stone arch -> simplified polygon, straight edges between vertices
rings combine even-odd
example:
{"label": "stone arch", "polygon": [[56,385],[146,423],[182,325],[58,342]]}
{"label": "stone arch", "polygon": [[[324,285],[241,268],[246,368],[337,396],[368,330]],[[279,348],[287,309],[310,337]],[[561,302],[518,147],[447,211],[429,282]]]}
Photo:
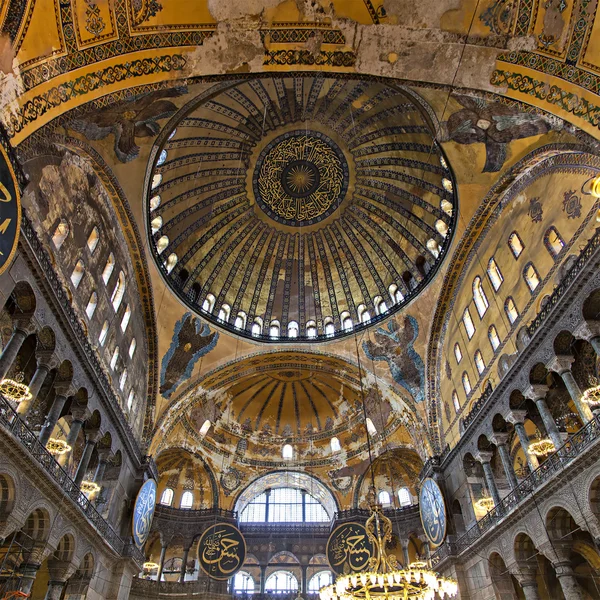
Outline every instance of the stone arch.
{"label": "stone arch", "polygon": [[455,498],[452,503],[451,507],[451,511],[453,519],[455,531],[457,536],[463,535],[466,531],[465,520],[460,500],[457,498]]}
{"label": "stone arch", "polygon": [[514,580],[502,556],[496,550],[489,555],[488,563],[493,587],[497,597],[501,600],[517,600],[518,596]]}
{"label": "stone arch", "polygon": [[11,513],[15,505],[16,493],[16,487],[12,476],[6,473],[2,473],[0,476],[0,521],[4,521]]}
{"label": "stone arch", "polygon": [[557,356],[570,356],[572,353],[572,349],[575,339],[573,335],[570,331],[562,330],[555,337],[553,341],[553,347],[554,351]]}
{"label": "stone arch", "polygon": [[600,520],[600,474],[597,474],[593,480],[589,487],[588,494],[588,502],[592,513]]}
{"label": "stone arch", "polygon": [[585,300],[582,307],[582,315],[585,320],[592,322],[600,320],[600,289],[596,289],[590,293]]}
{"label": "stone arch", "polygon": [[554,505],[546,512],[545,521],[545,527],[550,540],[563,541],[567,539],[571,539],[572,535],[578,528],[576,521],[569,511],[561,506]]}
{"label": "stone arch", "polygon": [[61,561],[68,562],[72,560],[75,554],[76,550],[76,537],[71,533],[66,533],[59,539],[54,555],[56,559]]}

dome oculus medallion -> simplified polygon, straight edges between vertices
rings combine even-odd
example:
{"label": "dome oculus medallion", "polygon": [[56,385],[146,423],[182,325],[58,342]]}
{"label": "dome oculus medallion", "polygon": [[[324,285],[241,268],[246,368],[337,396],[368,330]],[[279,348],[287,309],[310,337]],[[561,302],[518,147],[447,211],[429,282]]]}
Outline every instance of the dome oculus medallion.
{"label": "dome oculus medallion", "polygon": [[454,230],[457,202],[452,171],[432,133],[427,107],[409,91],[378,80],[312,76],[257,77],[216,83],[181,109],[170,128],[159,135],[148,167],[146,204],[148,232],[154,259],[165,281],[184,304],[214,324],[238,335],[265,342],[313,342],[340,337],[384,319],[410,301],[431,281],[444,257]]}

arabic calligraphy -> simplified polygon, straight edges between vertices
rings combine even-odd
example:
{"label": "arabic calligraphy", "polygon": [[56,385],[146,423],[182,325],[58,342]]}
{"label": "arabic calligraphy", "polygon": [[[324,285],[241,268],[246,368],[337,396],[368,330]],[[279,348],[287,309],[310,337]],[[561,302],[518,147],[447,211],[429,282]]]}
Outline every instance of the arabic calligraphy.
{"label": "arabic calligraphy", "polygon": [[245,541],[241,533],[235,526],[225,523],[210,526],[203,534],[198,545],[198,555],[201,568],[210,577],[217,580],[226,580],[233,576],[242,566],[245,559],[246,551]]}
{"label": "arabic calligraphy", "polygon": [[133,525],[133,535],[136,545],[141,549],[149,537],[156,502],[156,493],[157,487],[156,483],[153,479],[149,479],[143,485],[138,494],[134,508]]}
{"label": "arabic calligraphy", "polygon": [[446,532],[446,512],[445,505],[442,493],[436,482],[433,479],[429,478],[423,482],[421,489],[419,498],[421,519],[424,530],[431,543],[436,546],[443,542]]}
{"label": "arabic calligraphy", "polygon": [[359,572],[365,569],[368,565],[373,553],[373,547],[368,537],[367,532],[364,526],[358,523],[346,523],[337,527],[332,533],[329,538],[326,552],[329,563],[333,571],[338,574],[346,574]]}
{"label": "arabic calligraphy", "polygon": [[258,159],[254,176],[254,189],[257,202],[266,212],[276,220],[290,224],[309,224],[326,217],[339,206],[345,195],[347,187],[347,165],[345,157],[332,140],[322,134],[309,131],[294,131],[278,137],[265,148]]}
{"label": "arabic calligraphy", "polygon": [[4,272],[9,265],[16,250],[20,228],[21,208],[19,190],[18,184],[8,155],[4,147],[0,144],[0,274]]}

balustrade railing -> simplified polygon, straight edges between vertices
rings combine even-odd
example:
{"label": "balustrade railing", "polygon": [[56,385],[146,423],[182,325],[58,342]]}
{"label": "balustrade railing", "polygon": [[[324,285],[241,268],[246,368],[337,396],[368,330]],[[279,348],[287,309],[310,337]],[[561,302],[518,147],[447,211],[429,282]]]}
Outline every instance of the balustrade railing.
{"label": "balustrade railing", "polygon": [[330,531],[330,523],[305,523],[301,522],[297,523],[239,523],[240,529],[244,535],[255,535],[259,536],[263,535],[267,536],[272,535],[287,535],[294,536],[295,534],[310,535],[319,535],[328,536]]}
{"label": "balustrade railing", "polygon": [[0,395],[0,424],[14,436],[32,457],[75,503],[88,520],[117,553],[123,556],[131,556],[137,562],[143,563],[144,557],[136,546],[125,543],[112,527],[99,513],[87,497],[74,482],[63,468],[39,441],[37,436],[24,422],[6,399]]}
{"label": "balustrade railing", "polygon": [[237,512],[221,508],[197,509],[188,509],[176,508],[158,503],[156,506],[154,517],[156,519],[165,519],[181,521],[181,520],[190,521],[204,521],[217,518],[237,521]]}
{"label": "balustrade railing", "polygon": [[468,548],[502,519],[508,516],[516,506],[557,473],[563,471],[575,458],[579,456],[600,437],[600,414],[595,414],[593,419],[572,436],[554,453],[550,456],[492,509],[452,545],[445,542],[438,548],[432,556],[433,565],[437,564],[452,553],[459,554]]}

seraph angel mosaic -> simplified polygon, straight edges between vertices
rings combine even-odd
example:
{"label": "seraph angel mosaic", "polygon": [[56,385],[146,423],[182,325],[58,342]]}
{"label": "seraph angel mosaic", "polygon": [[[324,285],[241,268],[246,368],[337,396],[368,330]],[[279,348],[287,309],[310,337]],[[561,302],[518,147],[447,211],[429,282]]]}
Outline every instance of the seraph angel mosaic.
{"label": "seraph angel mosaic", "polygon": [[191,313],[187,312],[175,325],[173,337],[169,349],[163,358],[161,366],[161,381],[160,392],[167,400],[182,382],[190,377],[197,360],[212,350],[216,346],[219,336],[218,332],[211,332],[209,326]]}

